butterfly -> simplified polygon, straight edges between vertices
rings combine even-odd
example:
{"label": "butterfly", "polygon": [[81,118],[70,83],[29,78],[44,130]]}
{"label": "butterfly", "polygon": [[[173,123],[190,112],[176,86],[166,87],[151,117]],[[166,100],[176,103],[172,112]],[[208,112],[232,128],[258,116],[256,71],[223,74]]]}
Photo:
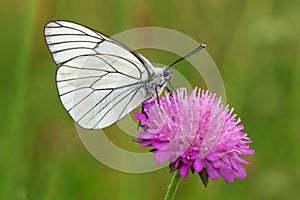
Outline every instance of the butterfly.
{"label": "butterfly", "polygon": [[46,42],[54,60],[57,66],[56,77],[57,88],[61,102],[74,121],[82,127],[86,129],[101,129],[110,126],[121,119],[133,110],[145,102],[153,100],[161,94],[167,83],[170,83],[172,76],[171,66],[181,60],[205,47],[204,45],[200,45],[196,50],[176,61],[168,67],[163,68],[155,67],[148,59],[134,51],[125,45],[103,34],[82,25],[67,21],[52,21],[45,25],[44,33]]}
{"label": "butterfly", "polygon": [[85,129],[101,129],[109,126],[121,119],[144,102],[154,100],[163,90],[172,77],[172,71],[168,68],[160,68],[154,67],[152,63],[143,56],[132,50],[128,47],[103,34],[81,25],[72,22],[64,21],[54,21],[47,24],[44,31],[46,42],[55,62],[57,65],[56,79],[57,87],[60,99],[63,105],[75,122]]}

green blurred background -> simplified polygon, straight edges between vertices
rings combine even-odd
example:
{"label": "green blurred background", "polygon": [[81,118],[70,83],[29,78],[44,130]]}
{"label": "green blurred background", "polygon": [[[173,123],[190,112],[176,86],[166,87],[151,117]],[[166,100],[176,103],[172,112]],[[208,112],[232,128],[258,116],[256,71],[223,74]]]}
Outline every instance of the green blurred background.
{"label": "green blurred background", "polygon": [[[180,1],[142,0],[123,1],[101,0],[84,1],[70,0],[59,1],[15,0],[1,0],[0,14],[1,32],[1,109],[0,162],[0,199],[158,199],[162,200],[171,177],[166,168],[155,172],[144,174],[127,174],[109,168],[99,162],[90,155],[80,141],[71,119],[61,104],[56,90],[55,77],[56,67],[46,46],[43,35],[43,28],[48,21],[59,19],[75,21],[110,35],[132,28],[148,26],[155,26],[173,29],[183,33],[202,43],[208,44],[207,49],[219,68],[225,84],[228,103],[234,107],[246,126],[245,130],[254,141],[250,146],[256,150],[256,155],[246,157],[252,164],[246,167],[248,178],[228,184],[221,179],[210,183],[208,188],[204,188],[198,176],[190,174],[189,178],[182,181],[175,199],[298,199],[300,195],[300,132],[299,128],[300,98],[299,88],[300,82],[300,43],[299,38],[300,2],[295,0],[286,1],[272,0],[242,0],[238,1],[222,0],[201,1],[197,0]],[[126,148],[138,151],[139,145],[131,142],[129,137],[123,136],[114,126],[108,129],[113,140]],[[145,55],[151,59],[167,64],[179,57],[166,52],[152,51],[145,51]],[[188,64],[184,62],[176,66],[177,70]],[[193,77],[191,72],[185,70],[184,75]],[[196,86],[198,80],[195,78],[190,81]]]}

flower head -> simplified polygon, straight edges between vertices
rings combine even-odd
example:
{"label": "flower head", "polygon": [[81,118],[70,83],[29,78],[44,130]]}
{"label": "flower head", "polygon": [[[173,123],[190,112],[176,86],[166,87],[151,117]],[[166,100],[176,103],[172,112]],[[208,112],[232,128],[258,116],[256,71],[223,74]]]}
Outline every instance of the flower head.
{"label": "flower head", "polygon": [[143,113],[136,113],[135,117],[147,128],[139,134],[139,142],[144,146],[150,146],[154,147],[155,157],[157,164],[169,161],[171,166],[175,170],[179,169],[181,177],[186,178],[190,170],[203,175],[203,172],[213,180],[218,179],[220,175],[228,182],[234,181],[234,178],[245,178],[246,174],[245,170],[241,163],[250,164],[239,156],[242,154],[254,154],[254,150],[250,149],[248,144],[252,142],[242,130],[244,127],[240,122],[240,118],[236,119],[236,116],[228,106],[222,106],[221,98],[217,98],[208,91],[201,90],[196,88],[188,97],[186,89],[182,88],[177,90],[176,94],[171,95],[168,93],[157,101],[153,101],[145,104]]}

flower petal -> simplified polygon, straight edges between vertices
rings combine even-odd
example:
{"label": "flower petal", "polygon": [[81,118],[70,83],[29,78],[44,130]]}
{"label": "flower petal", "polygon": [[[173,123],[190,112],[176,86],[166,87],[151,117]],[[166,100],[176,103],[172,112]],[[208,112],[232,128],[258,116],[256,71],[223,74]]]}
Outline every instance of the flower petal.
{"label": "flower petal", "polygon": [[212,180],[217,180],[219,177],[219,172],[209,163],[206,164],[207,168],[206,167],[207,171],[207,172],[209,176]]}
{"label": "flower petal", "polygon": [[184,165],[180,167],[180,176],[183,178],[187,178],[188,176],[189,171],[190,167],[188,165]]}
{"label": "flower petal", "polygon": [[146,114],[138,113],[134,113],[134,116],[137,120],[142,121],[140,122],[144,124],[147,123],[147,119],[145,115]]}
{"label": "flower petal", "polygon": [[220,173],[222,177],[223,177],[225,181],[229,182],[233,182],[234,181],[234,177],[235,177],[234,173],[231,168],[230,170],[230,166],[227,165],[223,165],[220,169]]}
{"label": "flower petal", "polygon": [[198,158],[198,159],[195,160],[193,165],[193,169],[197,172],[201,172],[203,168],[203,159]]}

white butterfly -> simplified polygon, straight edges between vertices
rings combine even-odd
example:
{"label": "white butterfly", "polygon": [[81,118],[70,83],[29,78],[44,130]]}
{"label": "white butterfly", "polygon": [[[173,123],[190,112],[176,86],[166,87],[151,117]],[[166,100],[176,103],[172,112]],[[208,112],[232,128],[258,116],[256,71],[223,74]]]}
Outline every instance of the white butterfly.
{"label": "white butterfly", "polygon": [[144,102],[155,99],[163,90],[172,77],[172,72],[169,68],[157,68],[147,59],[124,45],[100,33],[81,25],[66,21],[54,21],[48,23],[45,27],[44,32],[47,44],[55,62],[58,67],[56,74],[57,87],[61,102],[72,118],[82,127],[86,129],[101,129],[111,125],[122,118]]}

